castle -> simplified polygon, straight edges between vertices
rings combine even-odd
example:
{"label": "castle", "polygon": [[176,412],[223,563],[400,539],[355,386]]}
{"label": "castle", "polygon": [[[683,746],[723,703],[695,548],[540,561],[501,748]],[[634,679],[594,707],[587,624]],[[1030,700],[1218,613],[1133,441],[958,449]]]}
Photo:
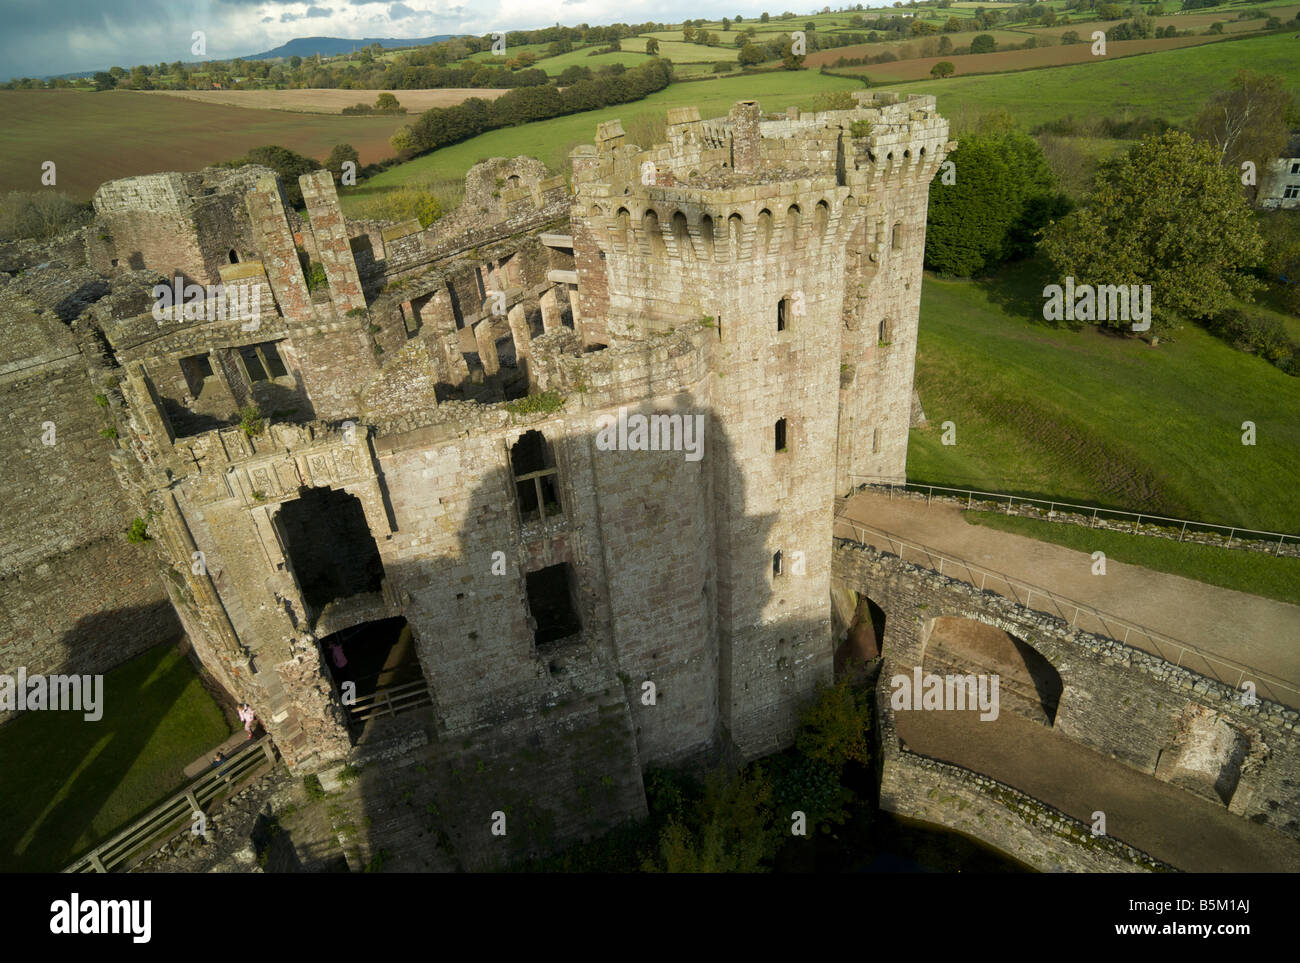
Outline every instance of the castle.
{"label": "castle", "polygon": [[[327,170],[301,177],[305,219],[289,207],[275,174],[256,167],[134,177],[101,186],[92,226],[41,251],[6,251],[0,398],[22,450],[0,480],[17,502],[0,522],[0,648],[6,670],[99,672],[182,628],[202,663],[234,699],[251,704],[293,772],[324,772],[362,756],[396,759],[438,744],[518,773],[533,760],[546,799],[570,799],[590,769],[604,788],[586,807],[551,805],[557,833],[576,836],[645,812],[644,769],[708,758],[752,759],[790,744],[800,709],[832,675],[831,588],[833,499],[857,476],[904,479],[929,183],[952,145],[932,97],[862,92],[854,109],[765,117],[751,100],[710,121],[690,107],[669,111],[666,144],[632,146],[616,120],[571,154],[572,187],[529,158],[488,160],[469,171],[463,205],[428,228],[345,220]],[[204,304],[156,312],[160,286],[180,291],[177,280],[206,288]],[[597,444],[602,426],[642,416],[656,444],[623,427]],[[215,286],[252,312],[211,310]],[[132,544],[121,533],[138,517],[151,541]],[[684,433],[698,423],[702,456],[683,450]]]}

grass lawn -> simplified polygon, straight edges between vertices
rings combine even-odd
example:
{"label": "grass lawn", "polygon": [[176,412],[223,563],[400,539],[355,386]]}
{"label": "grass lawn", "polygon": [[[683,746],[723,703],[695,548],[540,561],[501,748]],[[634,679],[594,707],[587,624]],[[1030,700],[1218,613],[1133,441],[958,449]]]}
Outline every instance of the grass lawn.
{"label": "grass lawn", "polygon": [[1227,87],[1237,70],[1244,68],[1281,76],[1293,93],[1300,93],[1300,44],[1290,32],[1115,59],[1097,58],[1096,62],[1023,72],[914,82],[892,86],[891,90],[936,94],[939,112],[951,119],[964,112],[976,115],[998,108],[1009,108],[1026,128],[1067,114],[1081,117],[1162,116],[1174,123],[1192,117],[1212,94]]}
{"label": "grass lawn", "polygon": [[650,114],[662,119],[670,107],[698,105],[703,118],[724,115],[737,100],[758,99],[764,111],[780,111],[793,104],[808,106],[817,93],[837,89],[860,90],[862,85],[852,80],[824,76],[810,71],[778,72],[677,84],[635,102],[487,132],[462,143],[449,146],[389,169],[340,196],[345,214],[355,216],[355,199],[364,199],[413,181],[432,181],[461,178],[477,162],[495,156],[511,157],[521,154],[537,157],[553,169],[568,172],[567,153],[579,143],[593,143],[598,123],[621,118],[626,125],[635,116]]}
{"label": "grass lawn", "polygon": [[1300,605],[1300,559],[1179,542],[1161,537],[1146,536],[1006,515],[997,512],[969,511],[961,513],[965,521],[1060,545],[1085,553],[1104,552],[1108,560],[1132,564],[1234,590]]}
{"label": "grass lawn", "polygon": [[174,792],[185,780],[182,768],[224,740],[233,730],[183,654],[175,646],[163,644],[104,675],[102,719],[88,723],[79,712],[27,712],[0,729],[0,872],[57,872],[83,852],[120,829]]}
{"label": "grass lawn", "polygon": [[[930,427],[911,431],[908,458],[909,481],[1057,499],[1271,531],[1300,533],[1300,503],[1291,496],[1300,480],[1300,382],[1262,360],[1236,350],[1197,327],[1187,324],[1155,349],[1131,337],[1108,335],[1093,325],[1057,326],[1042,320],[1042,287],[1051,280],[1041,262],[1026,262],[985,281],[924,279],[915,381]],[[1242,422],[1256,423],[1256,445],[1242,446]],[[956,445],[943,446],[941,424],[955,423]]]}

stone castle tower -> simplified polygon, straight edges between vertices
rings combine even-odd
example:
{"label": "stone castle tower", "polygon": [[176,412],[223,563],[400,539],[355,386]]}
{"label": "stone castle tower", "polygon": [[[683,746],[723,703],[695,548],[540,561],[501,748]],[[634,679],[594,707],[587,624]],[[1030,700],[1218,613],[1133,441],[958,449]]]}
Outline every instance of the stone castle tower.
{"label": "stone castle tower", "polygon": [[[462,207],[430,228],[345,221],[327,171],[301,178],[306,218],[292,211],[273,173],[259,168],[139,177],[103,185],[76,269],[103,286],[61,336],[84,359],[86,396],[103,384],[118,435],[99,456],[153,536],[161,585],[204,666],[237,699],[252,704],[291,768],[308,773],[362,758],[476,758],[502,792],[526,784],[549,809],[559,836],[585,835],[645,810],[644,768],[718,756],[751,759],[789,744],[800,709],[831,676],[830,584],[832,501],[859,476],[904,477],[929,182],[951,146],[932,97],[858,93],[858,108],[764,119],[756,102],[738,102],[725,119],[701,120],[693,108],[669,113],[666,145],[633,147],[616,121],[572,154],[572,189],[528,158],[488,161],[471,170]],[[156,285],[177,280],[255,297],[255,316],[155,314]],[[650,415],[658,443],[607,450],[600,426]],[[81,656],[14,632],[22,658],[71,671]],[[40,289],[6,290],[7,312],[39,313]],[[683,425],[703,425],[702,458],[681,449]],[[598,772],[601,798],[577,809],[569,801]],[[115,571],[143,549],[113,543]],[[1,560],[25,571],[42,562],[29,551]],[[348,654],[349,670],[331,664],[335,642]],[[19,603],[28,578],[2,583]]]}

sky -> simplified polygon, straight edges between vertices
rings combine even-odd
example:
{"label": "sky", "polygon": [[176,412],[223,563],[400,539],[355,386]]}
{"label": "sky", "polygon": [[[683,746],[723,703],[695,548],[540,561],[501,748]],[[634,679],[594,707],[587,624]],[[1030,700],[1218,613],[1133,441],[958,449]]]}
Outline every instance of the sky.
{"label": "sky", "polygon": [[[0,0],[0,78],[50,75],[179,60],[224,59],[266,51],[297,37],[416,37],[463,33],[480,35],[503,29],[528,29],[554,25],[657,22],[678,23],[688,17],[755,16],[768,8],[774,15],[787,7],[735,0],[711,0],[705,6],[691,0],[317,0],[311,3],[300,0]],[[207,57],[191,53],[193,31],[205,32]],[[795,11],[807,14],[813,7],[810,2]]]}

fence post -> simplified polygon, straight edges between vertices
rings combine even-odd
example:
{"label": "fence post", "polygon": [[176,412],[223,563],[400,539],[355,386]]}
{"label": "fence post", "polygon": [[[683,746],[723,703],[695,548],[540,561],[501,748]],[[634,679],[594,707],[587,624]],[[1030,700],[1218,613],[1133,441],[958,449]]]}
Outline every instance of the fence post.
{"label": "fence post", "polygon": [[1280,548],[1285,537],[1285,535],[1280,536],[1278,545],[1274,553],[1276,557],[1280,552]]}
{"label": "fence post", "polygon": [[968,491],[968,512],[971,508],[972,502],[972,493]]}
{"label": "fence post", "polygon": [[1228,547],[1231,547],[1233,536],[1235,532],[1235,528],[1230,530],[1230,534],[1227,548]]}
{"label": "fence post", "polygon": [[1094,528],[1096,523],[1097,515],[1097,510],[1095,507],[1090,524],[1089,528]]}
{"label": "fence post", "polygon": [[274,748],[269,738],[266,738],[262,747],[268,763],[273,766],[275,763]]}
{"label": "fence post", "polygon": [[94,868],[95,872],[103,874],[108,872],[101,860],[97,852],[91,854],[89,858],[92,866]]}
{"label": "fence post", "polygon": [[187,790],[185,794],[185,798],[192,808],[193,812],[202,812],[202,811],[192,790]]}
{"label": "fence post", "polygon": [[1139,514],[1136,519],[1134,523],[1134,528],[1133,530],[1135,534],[1140,526],[1141,515]]}
{"label": "fence post", "polygon": [[1187,525],[1187,521],[1184,521],[1182,528],[1180,532],[1179,542],[1182,542],[1184,537]]}
{"label": "fence post", "polygon": [[1013,499],[1009,495],[1008,500],[1008,505],[1007,509],[1006,514],[1011,515],[1011,508]]}

